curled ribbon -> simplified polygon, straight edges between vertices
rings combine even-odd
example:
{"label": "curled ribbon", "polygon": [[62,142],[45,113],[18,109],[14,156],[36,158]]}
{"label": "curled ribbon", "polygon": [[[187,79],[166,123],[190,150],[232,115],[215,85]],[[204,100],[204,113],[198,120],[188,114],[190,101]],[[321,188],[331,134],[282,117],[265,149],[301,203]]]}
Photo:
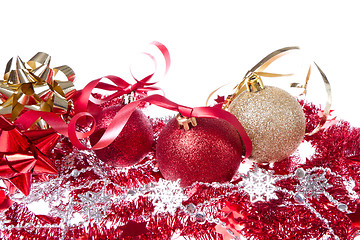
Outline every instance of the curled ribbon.
{"label": "curled ribbon", "polygon": [[[330,117],[332,100],[331,87],[330,83],[328,80],[325,74],[315,62],[314,63],[320,73],[322,77],[327,94],[327,99],[325,105],[325,107],[321,115],[321,118],[319,123],[313,131],[309,133],[306,133],[306,135],[311,136],[318,132],[327,122],[329,115]],[[293,83],[292,82],[291,87],[299,87],[304,89],[303,93],[306,97],[307,91],[308,81],[309,81],[311,73],[311,65],[310,65],[306,79],[305,83],[304,85],[300,85],[297,83]]]}
{"label": "curled ribbon", "polygon": [[[146,96],[149,91],[161,90],[161,88],[152,86],[158,82],[149,82],[156,72],[154,72],[141,80],[136,79],[132,73],[131,73],[135,81],[135,84],[131,84],[119,77],[111,75],[96,79],[87,84],[83,90],[79,92],[75,98],[75,113],[85,112],[88,111],[92,114],[96,114],[100,110],[97,106],[112,99],[134,92],[143,97]],[[171,63],[170,55],[168,49],[161,43],[155,41],[150,44],[155,46],[159,49],[163,56],[165,61],[165,70],[164,74],[167,73]],[[102,99],[98,99],[94,98],[91,94],[94,89],[97,89],[110,91],[114,91],[116,92]],[[155,65],[155,71],[156,71],[157,62],[153,56],[148,53],[144,53],[152,59]],[[116,85],[114,85],[101,82],[103,79],[107,79]]]}
{"label": "curled ribbon", "polygon": [[[75,78],[75,74],[71,68],[65,65],[58,67],[50,68],[50,62],[51,58],[47,53],[39,52],[26,63],[22,61],[20,57],[10,59],[6,67],[4,79],[0,84],[0,114],[1,114],[13,121],[24,111],[31,110],[50,112],[54,112],[58,114],[63,114],[67,112],[69,105],[69,101],[75,92],[75,88],[73,82]],[[59,80],[55,79],[60,71],[66,78]],[[40,128],[47,128],[43,124]]]}
{"label": "curled ribbon", "polygon": [[[234,88],[235,92],[226,99],[222,105],[223,109],[227,109],[232,101],[238,96],[244,92],[247,88],[247,82],[249,78],[253,76],[275,77],[289,76],[293,74],[280,74],[264,72],[265,69],[273,62],[286,54],[291,50],[297,50],[300,48],[296,46],[292,47],[287,47],[279,49],[271,53],[265,57],[260,61],[246,73],[242,81]],[[324,73],[316,63],[314,63],[321,75],[324,83],[327,94],[327,98],[324,111],[319,123],[315,129],[311,132],[305,134],[310,136],[316,133],[324,126],[327,121],[328,116],[330,115],[332,99],[331,88],[330,83]],[[297,83],[291,83],[289,87],[303,88],[304,90],[302,94],[306,95],[307,91],[308,83],[311,73],[311,66],[310,66],[306,77],[304,85]],[[221,87],[210,93],[207,99],[206,104],[210,98]]]}

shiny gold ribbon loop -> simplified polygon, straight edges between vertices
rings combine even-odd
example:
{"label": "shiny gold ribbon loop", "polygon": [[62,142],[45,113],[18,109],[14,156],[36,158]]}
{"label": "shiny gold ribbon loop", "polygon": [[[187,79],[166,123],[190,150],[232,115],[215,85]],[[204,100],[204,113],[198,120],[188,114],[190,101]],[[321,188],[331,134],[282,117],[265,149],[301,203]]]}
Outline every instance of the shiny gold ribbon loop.
{"label": "shiny gold ribbon loop", "polygon": [[[305,134],[309,136],[313,135],[319,131],[324,125],[325,124],[330,113],[332,101],[331,87],[330,83],[327,78],[323,71],[322,71],[318,65],[314,62],[314,63],[321,75],[324,83],[327,94],[327,98],[323,114],[318,125],[317,126],[312,132]],[[306,94],[306,90],[308,79],[307,80],[304,88],[305,90],[304,91]],[[309,73],[308,72],[308,77],[310,77]]]}
{"label": "shiny gold ribbon loop", "polygon": [[76,91],[75,86],[74,88],[73,82],[75,79],[75,74],[73,70],[73,69],[66,65],[62,65],[64,66],[60,66],[53,69],[54,73],[54,78],[60,75],[57,74],[61,73],[67,78],[65,79],[57,79],[52,82],[52,86],[55,92],[59,94],[61,96],[66,98],[66,100],[70,100],[73,95]]}
{"label": "shiny gold ribbon loop", "polygon": [[39,52],[33,56],[27,63],[31,68],[31,69],[35,69],[41,66],[45,66],[49,67],[51,59],[51,58],[47,53],[41,52]]}
{"label": "shiny gold ribbon loop", "polygon": [[271,53],[265,57],[254,66],[248,73],[258,72],[262,72],[273,62],[279,58],[283,56],[289,52],[287,51],[293,50],[297,50],[300,48],[296,46],[292,46],[294,47],[287,47],[279,49]]}
{"label": "shiny gold ribbon loop", "polygon": [[274,73],[260,72],[255,72],[253,73],[259,76],[266,77],[282,77],[287,76],[291,76],[294,74],[278,74]]}
{"label": "shiny gold ribbon loop", "polygon": [[293,74],[280,74],[263,72],[269,65],[279,58],[283,56],[289,52],[291,50],[296,50],[300,48],[296,46],[293,47],[287,47],[279,49],[269,54],[260,61],[246,73],[242,81],[242,82],[235,87],[235,91],[234,94],[233,94],[228,97],[223,105],[223,109],[228,109],[228,108],[230,104],[234,99],[248,88],[246,82],[253,76],[273,77],[277,77],[290,76]]}
{"label": "shiny gold ribbon loop", "polygon": [[[39,52],[32,57],[27,63],[23,62],[20,57],[10,59],[6,66],[4,79],[0,84],[0,113],[13,121],[20,115],[22,111],[30,110],[47,111],[52,111],[61,114],[65,114],[69,106],[69,100],[76,91],[73,82],[75,79],[75,73],[71,68],[65,65],[54,68],[50,68],[51,57],[47,53]],[[64,76],[57,75],[61,72]],[[59,80],[54,78],[59,77]]]}
{"label": "shiny gold ribbon loop", "polygon": [[[320,73],[322,77],[327,95],[327,97],[324,110],[321,118],[319,123],[313,131],[309,133],[305,134],[309,136],[313,135],[319,131],[325,124],[330,113],[332,103],[332,99],[331,86],[325,74],[315,62],[314,63]],[[310,79],[311,73],[311,66],[310,64],[304,84],[296,83],[291,83],[290,87],[297,88],[302,88],[304,89],[300,96],[304,94],[306,98],[308,87],[308,83]]]}
{"label": "shiny gold ribbon loop", "polygon": [[68,66],[66,65],[62,65],[64,66],[61,66],[53,68],[54,72],[54,76],[56,76],[58,72],[62,72],[66,77],[67,79],[66,81],[62,81],[64,82],[68,81],[73,82],[75,78],[75,74],[73,70]]}
{"label": "shiny gold ribbon loop", "polygon": [[297,83],[291,83],[290,86],[292,88],[303,88],[304,90],[299,96],[308,94],[307,93],[307,88],[311,73],[311,66],[310,64],[308,71],[305,81],[305,84]]}

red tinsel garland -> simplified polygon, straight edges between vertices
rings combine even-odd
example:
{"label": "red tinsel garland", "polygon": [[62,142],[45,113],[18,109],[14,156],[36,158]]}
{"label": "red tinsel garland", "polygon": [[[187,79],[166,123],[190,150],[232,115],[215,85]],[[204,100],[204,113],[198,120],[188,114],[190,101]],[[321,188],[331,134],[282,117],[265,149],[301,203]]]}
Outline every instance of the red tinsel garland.
{"label": "red tinsel garland", "polygon": [[[155,141],[152,152],[141,162],[133,167],[118,170],[101,163],[91,151],[80,151],[74,148],[67,138],[63,137],[53,151],[52,158],[59,172],[58,176],[49,176],[49,182],[42,182],[42,178],[34,178],[31,194],[27,198],[20,194],[12,196],[2,194],[0,200],[9,196],[15,203],[9,208],[0,212],[1,239],[162,239],[170,239],[175,236],[198,239],[230,239],[235,236],[251,239],[353,239],[358,231],[359,223],[358,197],[349,194],[350,189],[360,195],[360,166],[358,161],[360,154],[360,129],[351,127],[348,122],[341,121],[311,136],[306,136],[305,140],[315,148],[315,152],[304,164],[297,153],[281,162],[268,166],[260,166],[258,170],[273,174],[279,178],[274,184],[276,188],[271,198],[253,202],[245,190],[237,185],[245,179],[245,175],[238,174],[231,184],[214,184],[197,183],[181,190],[186,198],[171,211],[172,203],[164,202],[152,194],[162,192],[169,194],[177,187],[169,187],[156,166],[155,151],[157,135],[165,124],[166,119],[151,119]],[[323,174],[327,185],[322,193],[309,198],[304,202],[295,198],[291,193],[296,193],[301,181],[294,173],[300,167],[308,174],[319,176]],[[315,128],[320,120],[318,109],[314,105],[301,102],[307,119],[307,133]],[[50,209],[47,214],[36,214],[29,209],[29,205],[40,200],[47,202]],[[335,200],[347,206],[347,212],[342,211],[334,204]],[[159,185],[160,192],[155,191]],[[7,191],[0,189],[0,193]]]}

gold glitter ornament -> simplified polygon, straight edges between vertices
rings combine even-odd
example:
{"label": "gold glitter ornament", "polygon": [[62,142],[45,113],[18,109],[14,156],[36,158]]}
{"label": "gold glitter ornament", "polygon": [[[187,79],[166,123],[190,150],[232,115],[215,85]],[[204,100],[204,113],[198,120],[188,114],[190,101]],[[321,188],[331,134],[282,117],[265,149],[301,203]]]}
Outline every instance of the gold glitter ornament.
{"label": "gold glitter ornament", "polygon": [[[264,86],[260,77],[276,77],[289,76],[293,74],[282,74],[263,72],[272,62],[288,53],[291,50],[297,50],[300,48],[296,47],[287,47],[276,50],[266,56],[247,72],[244,78],[234,89],[235,91],[226,98],[222,105],[222,108],[229,111],[236,116],[243,126],[252,142],[253,150],[249,158],[258,163],[266,163],[279,162],[292,154],[303,140],[304,135],[310,136],[320,131],[326,122],[329,115],[332,100],[331,87],[329,82],[325,74],[315,62],[314,63],[317,69],[321,74],[327,94],[327,98],[323,114],[319,123],[311,132],[305,133],[306,124],[304,114],[300,105],[296,99],[284,90],[274,87]],[[298,83],[291,83],[289,87],[304,88],[302,95],[306,96],[308,83],[311,72],[311,64],[310,66],[304,84]],[[213,94],[221,88],[221,87],[210,93],[207,103]]]}
{"label": "gold glitter ornament", "polygon": [[296,98],[291,95],[287,92],[279,88],[270,86],[264,86],[259,76],[253,73],[247,80],[246,85],[248,91],[244,91],[232,100],[229,106],[229,111],[236,116],[243,126],[252,142],[253,150],[250,159],[259,163],[268,163],[279,162],[292,154],[297,148],[302,141],[305,134],[305,116],[301,107]]}

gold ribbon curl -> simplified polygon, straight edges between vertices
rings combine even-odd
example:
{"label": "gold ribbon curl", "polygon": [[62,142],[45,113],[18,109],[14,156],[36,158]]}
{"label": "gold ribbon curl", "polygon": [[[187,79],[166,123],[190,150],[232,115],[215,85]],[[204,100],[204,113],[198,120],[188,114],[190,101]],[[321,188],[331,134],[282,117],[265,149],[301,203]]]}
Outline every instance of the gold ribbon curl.
{"label": "gold ribbon curl", "polygon": [[[69,101],[76,91],[73,82],[75,79],[75,73],[71,68],[65,65],[53,68],[50,68],[51,57],[47,53],[40,52],[35,55],[26,63],[22,61],[20,57],[10,59],[6,66],[4,78],[0,83],[0,114],[13,121],[24,111],[31,110],[53,112],[61,115],[67,112],[70,105]],[[64,76],[58,80],[54,79],[60,71]],[[42,124],[41,128],[47,128],[46,124]]]}
{"label": "gold ribbon curl", "polygon": [[[222,107],[223,109],[228,110],[229,105],[234,99],[245,91],[247,91],[247,84],[250,78],[254,76],[273,77],[291,76],[293,74],[280,74],[263,72],[271,63],[288,53],[291,50],[297,50],[300,48],[296,46],[292,47],[287,47],[279,49],[271,53],[264,58],[246,73],[243,79],[239,84],[235,86],[234,93],[228,96],[225,101]],[[319,66],[314,62],[314,63],[321,75],[324,83],[327,94],[327,98],[323,114],[317,127],[311,132],[306,134],[306,135],[310,136],[318,132],[325,124],[330,113],[332,101],[331,85],[326,76]],[[299,83],[291,83],[289,87],[303,88],[304,90],[302,94],[306,96],[307,92],[308,82],[310,78],[311,72],[311,65],[310,65],[305,81],[303,85]],[[222,87],[220,87],[211,93],[207,99],[206,104],[212,95]]]}

